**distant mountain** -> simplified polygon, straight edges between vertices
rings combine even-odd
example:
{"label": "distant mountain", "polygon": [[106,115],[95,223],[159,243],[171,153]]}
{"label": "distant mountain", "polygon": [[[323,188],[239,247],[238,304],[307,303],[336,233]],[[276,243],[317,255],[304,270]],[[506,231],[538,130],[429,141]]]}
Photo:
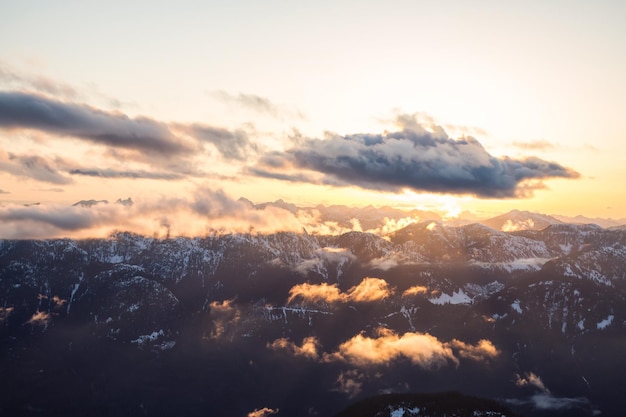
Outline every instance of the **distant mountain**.
{"label": "distant mountain", "polygon": [[489,219],[478,221],[481,223],[496,230],[507,231],[507,232],[519,230],[541,230],[553,224],[558,224],[563,222],[552,216],[527,211],[513,210],[512,211]]}
{"label": "distant mountain", "polygon": [[554,217],[561,221],[565,223],[578,224],[595,224],[605,228],[618,227],[616,226],[626,225],[626,219],[615,219],[597,218],[592,218],[580,215],[573,217],[566,216],[560,215],[554,215]]}

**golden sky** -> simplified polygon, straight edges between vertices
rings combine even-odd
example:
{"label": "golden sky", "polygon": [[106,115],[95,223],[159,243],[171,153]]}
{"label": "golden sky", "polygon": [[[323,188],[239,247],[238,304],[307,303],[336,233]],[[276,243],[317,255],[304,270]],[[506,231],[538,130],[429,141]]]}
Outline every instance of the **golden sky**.
{"label": "golden sky", "polygon": [[[0,216],[11,228],[0,233],[15,237],[35,226],[54,234],[90,234],[98,224],[108,230],[121,217],[118,228],[170,223],[173,213],[227,213],[240,196],[258,202],[282,199],[301,205],[332,204],[390,206],[434,210],[453,217],[466,210],[489,217],[515,208],[551,214],[626,219],[626,196],[622,184],[626,174],[626,125],[622,113],[626,106],[625,2],[619,1],[530,1],[517,3],[492,1],[388,1],[256,2],[241,0],[228,2],[74,2],[0,2]],[[63,222],[64,208],[79,200],[128,199],[143,203],[133,211],[151,214],[131,219],[114,207],[88,216],[83,226]]]}

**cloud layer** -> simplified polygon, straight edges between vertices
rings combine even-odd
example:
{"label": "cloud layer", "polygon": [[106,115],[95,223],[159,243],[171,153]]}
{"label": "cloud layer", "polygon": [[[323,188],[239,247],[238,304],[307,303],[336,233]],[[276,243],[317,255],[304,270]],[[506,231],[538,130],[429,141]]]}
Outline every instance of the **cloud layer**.
{"label": "cloud layer", "polygon": [[[434,125],[427,129],[418,122],[415,116],[401,114],[398,118],[399,131],[380,134],[327,135],[325,139],[309,138],[300,138],[291,149],[281,152],[273,152],[264,156],[252,172],[262,176],[294,181],[308,181],[341,186],[351,185],[369,189],[397,192],[404,188],[438,193],[469,194],[484,198],[501,198],[526,196],[534,189],[543,187],[542,180],[550,178],[578,178],[578,173],[555,162],[546,161],[536,157],[517,159],[491,156],[474,137],[465,137],[455,140],[449,137],[442,127]],[[318,177],[303,175],[302,170],[318,173]]]}

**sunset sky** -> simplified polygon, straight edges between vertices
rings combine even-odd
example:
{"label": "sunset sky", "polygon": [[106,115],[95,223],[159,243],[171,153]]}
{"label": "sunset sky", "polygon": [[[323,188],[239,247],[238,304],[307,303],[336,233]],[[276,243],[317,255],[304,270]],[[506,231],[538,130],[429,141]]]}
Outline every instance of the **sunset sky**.
{"label": "sunset sky", "polygon": [[0,234],[14,237],[40,226],[53,235],[110,226],[122,215],[117,208],[85,220],[84,226],[67,225],[61,211],[78,200],[131,198],[153,216],[136,222],[165,222],[179,210],[216,216],[234,210],[239,196],[258,202],[282,199],[299,205],[332,204],[390,206],[434,210],[453,216],[466,209],[486,218],[515,208],[544,213],[626,219],[626,118],[623,114],[626,109],[626,1],[386,1],[225,1],[41,2],[0,0],[0,218],[5,225]]}

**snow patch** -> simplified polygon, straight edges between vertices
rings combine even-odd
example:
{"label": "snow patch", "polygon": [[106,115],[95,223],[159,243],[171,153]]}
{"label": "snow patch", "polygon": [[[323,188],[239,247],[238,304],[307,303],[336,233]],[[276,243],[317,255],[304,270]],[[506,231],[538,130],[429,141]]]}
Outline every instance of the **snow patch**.
{"label": "snow patch", "polygon": [[612,323],[614,319],[614,315],[609,315],[607,318],[598,323],[597,324],[597,328],[598,330],[602,330],[609,326]]}
{"label": "snow patch", "polygon": [[430,298],[429,301],[433,304],[439,305],[452,304],[472,304],[472,299],[462,290],[464,289],[459,289],[459,291],[454,291],[452,295],[447,294],[443,292],[439,297],[435,298]]}
{"label": "snow patch", "polygon": [[523,311],[520,305],[520,300],[516,299],[511,305],[511,308],[518,313],[522,315]]}

